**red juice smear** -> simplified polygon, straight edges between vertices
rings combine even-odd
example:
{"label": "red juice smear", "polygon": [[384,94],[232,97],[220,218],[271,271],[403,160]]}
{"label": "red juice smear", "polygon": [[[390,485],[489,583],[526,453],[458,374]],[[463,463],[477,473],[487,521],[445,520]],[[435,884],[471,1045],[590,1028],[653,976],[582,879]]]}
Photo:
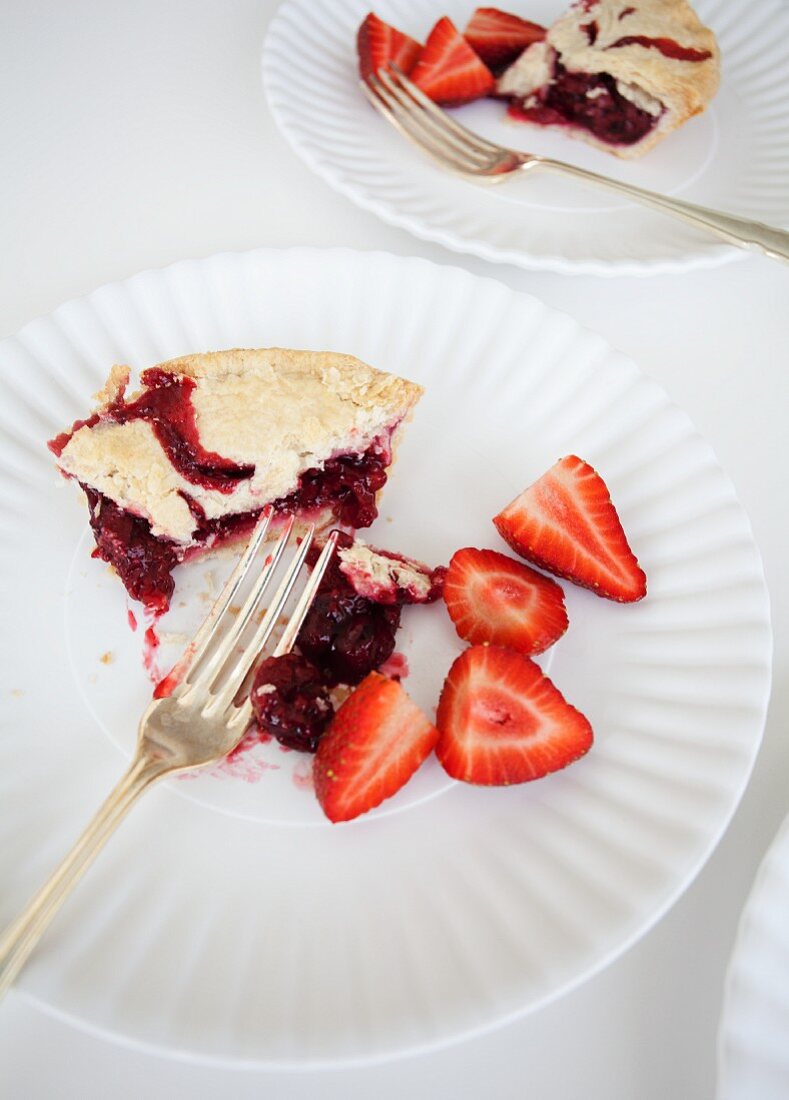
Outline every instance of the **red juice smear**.
{"label": "red juice smear", "polygon": [[145,630],[143,641],[143,664],[145,669],[153,683],[157,686],[162,679],[162,675],[157,665],[156,658],[156,651],[159,649],[160,641],[155,629],[155,623]]}
{"label": "red juice smear", "polygon": [[607,49],[622,47],[633,44],[637,44],[647,48],[655,48],[667,58],[691,62],[701,62],[710,58],[713,54],[707,50],[700,50],[690,47],[683,46],[671,38],[661,37],[651,37],[640,35],[623,36],[608,46]]}
{"label": "red juice smear", "polygon": [[403,653],[396,651],[377,669],[381,674],[393,680],[400,681],[404,679],[408,676],[410,671],[407,658]]}

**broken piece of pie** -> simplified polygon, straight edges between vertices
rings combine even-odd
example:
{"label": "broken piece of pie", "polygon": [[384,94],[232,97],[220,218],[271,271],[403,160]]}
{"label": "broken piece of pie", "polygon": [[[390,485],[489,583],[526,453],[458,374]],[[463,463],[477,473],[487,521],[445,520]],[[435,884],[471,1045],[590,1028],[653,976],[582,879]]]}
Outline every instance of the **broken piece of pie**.
{"label": "broken piece of pie", "polygon": [[397,433],[423,392],[417,384],[375,369],[349,355],[274,348],[222,351],[179,358],[142,371],[140,390],[128,396],[129,368],[114,367],[92,414],[49,442],[63,474],[78,481],[85,493],[98,556],[113,565],[130,595],[158,614],[168,609],[174,586],[172,570],[179,563],[248,535],[264,507],[271,504],[275,518],[295,515],[299,524],[315,523],[319,531],[337,525],[347,529],[367,528],[377,516],[376,499],[386,481]]}
{"label": "broken piece of pie", "polygon": [[554,126],[601,149],[626,158],[638,157],[692,116],[704,111],[717,90],[720,76],[720,56],[714,33],[703,25],[686,0],[580,0],[548,29],[545,39],[529,45],[498,79],[497,94],[510,100],[509,114],[520,120],[544,126]]}

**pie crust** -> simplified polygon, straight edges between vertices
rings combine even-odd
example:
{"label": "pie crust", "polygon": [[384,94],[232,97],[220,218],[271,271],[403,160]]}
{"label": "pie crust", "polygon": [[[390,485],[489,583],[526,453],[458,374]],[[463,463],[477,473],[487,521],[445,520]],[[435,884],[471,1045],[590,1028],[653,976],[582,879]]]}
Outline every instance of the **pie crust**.
{"label": "pie crust", "polygon": [[[98,421],[76,429],[61,450],[57,460],[62,471],[150,523],[152,534],[184,546],[191,544],[198,525],[188,501],[195,502],[209,520],[256,510],[297,490],[301,473],[324,465],[333,455],[362,453],[377,440],[388,446],[423,392],[417,384],[377,370],[349,355],[275,348],[248,350],[237,349],[183,357],[159,365],[156,370],[193,379],[196,384],[190,395],[201,445],[239,466],[254,466],[254,472],[228,493],[190,482],[174,467],[148,420],[113,421],[110,410],[123,397],[130,369],[116,366],[97,398]],[[141,391],[125,399],[132,402]]]}

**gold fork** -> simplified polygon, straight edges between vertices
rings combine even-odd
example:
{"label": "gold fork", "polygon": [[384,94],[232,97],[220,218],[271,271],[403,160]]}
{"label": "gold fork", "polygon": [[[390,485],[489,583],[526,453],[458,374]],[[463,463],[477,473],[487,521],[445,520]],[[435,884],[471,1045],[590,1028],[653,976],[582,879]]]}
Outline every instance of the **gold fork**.
{"label": "gold fork", "polygon": [[390,64],[361,84],[363,91],[374,107],[408,139],[442,166],[465,178],[482,183],[496,183],[511,178],[518,173],[546,169],[587,181],[625,195],[637,202],[711,231],[735,246],[760,252],[774,259],[789,261],[789,233],[762,223],[738,217],[628,184],[554,159],[515,150],[490,142],[464,127],[435,104],[394,64]]}
{"label": "gold fork", "polygon": [[[163,683],[173,686],[169,694],[153,700],[140,721],[136,753],[128,769],[67,856],[0,939],[0,998],[7,991],[66,897],[136,800],[155,782],[169,775],[198,768],[223,758],[238,745],[252,718],[248,697],[238,705],[235,698],[275,628],[292,593],[314,537],[314,527],[309,527],[252,637],[239,656],[236,651],[248,626],[254,622],[293,531],[293,517],[287,520],[275,545],[269,550],[260,573],[235,620],[230,608],[255,560],[269,528],[272,512],[263,513],[243,554],[201,627],[177,664]],[[272,652],[276,657],[290,651],[334,550],[337,534],[331,533]]]}

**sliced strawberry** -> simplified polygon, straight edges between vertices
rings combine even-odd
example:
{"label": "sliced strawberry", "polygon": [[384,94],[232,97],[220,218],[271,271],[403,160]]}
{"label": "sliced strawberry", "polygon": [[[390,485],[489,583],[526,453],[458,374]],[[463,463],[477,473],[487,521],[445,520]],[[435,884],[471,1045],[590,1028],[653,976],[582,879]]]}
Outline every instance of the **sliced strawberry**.
{"label": "sliced strawberry", "polygon": [[568,624],[563,591],[558,584],[527,566],[495,551],[464,548],[456,552],[451,560],[444,583],[444,598],[451,618],[460,637],[474,644],[490,643],[513,648],[526,655],[541,653],[556,641],[567,629]]}
{"label": "sliced strawberry", "polygon": [[327,817],[334,822],[350,820],[368,811],[396,793],[412,776],[435,747],[438,732],[397,682],[372,671],[342,704],[319,744],[314,763],[314,778],[316,795]]}
{"label": "sliced strawberry", "polygon": [[464,31],[464,37],[487,66],[495,73],[499,73],[520,56],[524,49],[533,43],[545,39],[546,28],[495,8],[477,8]]}
{"label": "sliced strawberry", "polygon": [[575,708],[571,706],[535,662],[511,650],[493,646],[472,646],[463,652],[453,663],[442,690],[437,713],[439,736],[436,753],[443,767],[454,778],[480,785],[509,785],[536,779],[565,767],[586,753],[594,740],[589,721]]}
{"label": "sliced strawberry", "polygon": [[495,84],[493,76],[447,16],[443,17],[434,26],[410,75],[412,80],[435,102],[445,106],[459,106],[486,95],[493,91]]}
{"label": "sliced strawberry", "polygon": [[360,75],[365,81],[389,62],[394,62],[406,74],[410,73],[422,48],[418,42],[384,22],[376,14],[370,12],[360,26],[357,35],[357,47]]}
{"label": "sliced strawberry", "polygon": [[575,455],[561,459],[492,520],[500,534],[517,553],[538,566],[594,591],[599,595],[622,602],[634,602],[646,596],[646,577],[630,548],[604,481],[592,467]]}

